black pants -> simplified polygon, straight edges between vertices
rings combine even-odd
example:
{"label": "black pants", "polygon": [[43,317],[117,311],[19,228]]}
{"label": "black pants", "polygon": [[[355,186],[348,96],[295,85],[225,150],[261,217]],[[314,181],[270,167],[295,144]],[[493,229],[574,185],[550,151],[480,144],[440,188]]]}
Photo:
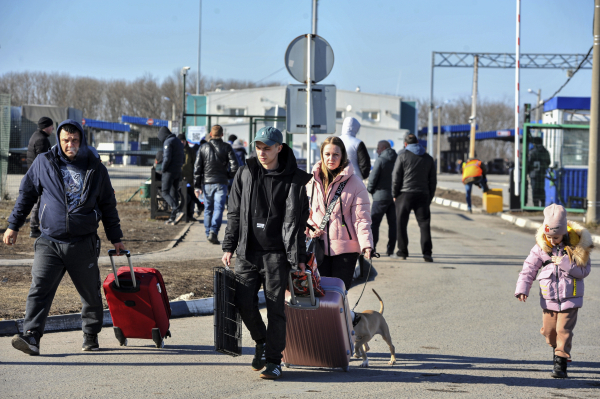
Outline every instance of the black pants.
{"label": "black pants", "polygon": [[407,228],[410,214],[413,209],[420,229],[422,254],[425,256],[432,256],[432,244],[430,228],[430,199],[428,194],[420,193],[404,192],[397,197],[395,203],[396,207],[398,230],[398,255],[403,256],[408,256],[408,245],[409,241],[408,237]]}
{"label": "black pants", "polygon": [[171,208],[172,210],[170,218],[174,220],[176,216],[181,210],[181,204],[179,203],[180,195],[179,197],[180,188],[181,174],[176,174],[169,172],[163,172],[161,180],[161,195]]}
{"label": "black pants", "polygon": [[318,269],[321,276],[328,277],[334,277],[339,278],[345,283],[346,290],[350,290],[354,272],[359,255],[359,253],[345,253],[340,255],[330,256],[325,255],[322,264],[318,265]]}
{"label": "black pants", "polygon": [[[242,320],[249,331],[253,340],[259,342],[266,341],[265,356],[267,362],[281,364],[282,352],[285,348],[286,340],[285,294],[290,268],[285,252],[274,253],[260,252],[249,255],[245,258],[238,257],[234,268],[238,278],[236,289],[235,303],[240,313]],[[264,285],[267,312],[268,328],[264,323],[258,307],[258,295],[261,285]]]}
{"label": "black pants", "polygon": [[545,193],[545,175],[538,175],[534,176],[530,176],[531,188],[532,189],[533,205],[536,206],[545,207],[546,198]]}
{"label": "black pants", "polygon": [[31,330],[43,334],[47,317],[58,286],[64,275],[67,271],[81,298],[82,304],[82,328],[84,333],[95,334],[100,332],[103,322],[103,309],[100,274],[97,262],[96,243],[96,236],[71,244],[59,244],[41,237],[36,240],[34,246],[35,253],[32,269],[32,282],[27,299],[24,323],[24,331]]}
{"label": "black pants", "polygon": [[194,189],[190,184],[188,187],[187,185],[187,205],[188,215],[191,217],[194,213],[194,205],[196,205],[199,213],[202,210],[203,206],[199,199],[196,197]]}
{"label": "black pants", "polygon": [[393,200],[386,200],[382,201],[373,201],[371,212],[372,224],[372,230],[374,246],[373,252],[376,252],[376,248],[379,238],[379,228],[384,215],[386,216],[388,227],[388,241],[386,254],[390,255],[393,254],[395,247],[397,238],[396,217],[396,212],[395,205]]}

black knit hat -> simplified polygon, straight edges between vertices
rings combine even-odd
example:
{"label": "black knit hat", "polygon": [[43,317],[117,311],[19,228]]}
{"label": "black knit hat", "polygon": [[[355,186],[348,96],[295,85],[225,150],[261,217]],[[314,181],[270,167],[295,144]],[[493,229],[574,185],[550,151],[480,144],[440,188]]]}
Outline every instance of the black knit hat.
{"label": "black knit hat", "polygon": [[38,128],[41,130],[53,125],[53,121],[51,118],[47,117],[41,117],[38,122]]}

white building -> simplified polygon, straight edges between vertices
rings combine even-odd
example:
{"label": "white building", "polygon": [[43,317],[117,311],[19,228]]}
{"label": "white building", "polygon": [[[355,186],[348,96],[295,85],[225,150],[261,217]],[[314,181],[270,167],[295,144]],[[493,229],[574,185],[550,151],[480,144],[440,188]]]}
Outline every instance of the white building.
{"label": "white building", "polygon": [[[355,117],[361,124],[361,128],[357,137],[364,141],[373,159],[375,158],[375,150],[378,140],[391,140],[394,149],[398,150],[402,147],[404,137],[410,130],[413,134],[416,130],[416,109],[413,103],[403,102],[401,97],[388,95],[371,94],[355,91],[336,90],[336,135],[340,135],[343,119],[347,117]],[[207,114],[222,114],[223,117],[213,117],[210,123],[222,125],[226,136],[234,134],[246,142],[250,141],[250,132],[249,119],[239,117],[246,115],[271,116],[277,115],[286,116],[286,86],[275,86],[250,89],[211,92],[207,93]],[[297,156],[304,158],[306,154],[306,134],[293,134],[293,147]],[[318,135],[316,142],[312,147],[318,157],[320,145],[328,135]],[[267,125],[275,126],[284,132],[286,123],[280,122],[276,124],[267,121]],[[265,125],[265,121],[258,121],[257,130]]]}

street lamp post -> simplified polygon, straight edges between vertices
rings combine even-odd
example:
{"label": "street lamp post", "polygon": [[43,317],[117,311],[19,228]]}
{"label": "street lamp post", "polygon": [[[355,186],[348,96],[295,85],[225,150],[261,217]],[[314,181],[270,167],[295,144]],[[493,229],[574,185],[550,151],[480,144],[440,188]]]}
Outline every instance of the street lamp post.
{"label": "street lamp post", "polygon": [[436,107],[437,111],[438,125],[437,150],[436,158],[437,164],[437,174],[439,175],[441,172],[441,142],[442,138],[441,119],[441,110],[445,104],[451,103],[450,102],[450,100],[446,100],[444,103]]}
{"label": "street lamp post", "polygon": [[542,103],[541,96],[541,89],[538,89],[537,93],[533,90],[532,89],[528,89],[528,92],[537,95],[536,109],[535,118],[535,123],[540,123],[540,108],[539,108]]}
{"label": "street lamp post", "polygon": [[183,80],[182,101],[182,114],[181,133],[185,132],[184,131],[185,121],[184,113],[185,115],[186,109],[186,78],[187,74],[191,67],[187,66],[182,68],[181,73]]}

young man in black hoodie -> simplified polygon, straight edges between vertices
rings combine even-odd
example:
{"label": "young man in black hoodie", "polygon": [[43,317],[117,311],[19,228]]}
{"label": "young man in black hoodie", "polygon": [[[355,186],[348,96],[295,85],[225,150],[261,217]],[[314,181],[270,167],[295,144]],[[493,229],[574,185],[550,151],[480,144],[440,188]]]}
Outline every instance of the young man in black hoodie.
{"label": "young man in black hoodie", "polygon": [[[256,157],[249,158],[246,165],[241,168],[235,176],[228,204],[228,222],[222,246],[224,251],[223,262],[226,266],[230,265],[233,252],[237,250],[237,258],[235,269],[238,279],[235,302],[243,321],[256,343],[255,356],[252,362],[252,370],[259,371],[265,368],[260,378],[276,379],[282,376],[281,366],[282,352],[285,348],[286,330],[285,306],[284,299],[290,269],[305,271],[306,253],[305,235],[306,223],[309,216],[309,207],[305,186],[312,176],[298,168],[293,152],[283,141],[282,132],[272,127],[267,127],[259,130],[253,142],[256,152]],[[263,283],[267,308],[268,328],[264,323],[258,308],[258,291]]]}

